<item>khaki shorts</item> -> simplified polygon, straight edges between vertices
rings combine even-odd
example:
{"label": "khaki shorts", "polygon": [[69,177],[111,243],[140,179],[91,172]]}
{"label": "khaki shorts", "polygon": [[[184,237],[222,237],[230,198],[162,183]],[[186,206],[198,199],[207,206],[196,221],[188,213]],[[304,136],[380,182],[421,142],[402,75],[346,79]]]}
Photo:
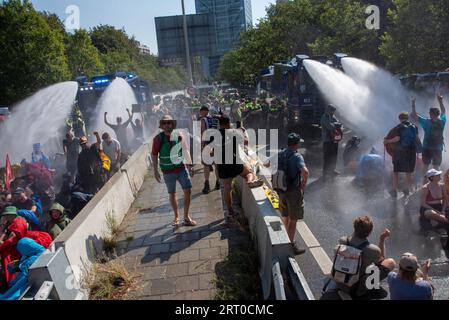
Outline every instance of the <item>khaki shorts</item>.
{"label": "khaki shorts", "polygon": [[279,193],[279,208],[283,217],[288,217],[293,220],[302,220],[304,217],[304,199],[303,192],[298,190],[294,191],[290,191],[283,193]]}

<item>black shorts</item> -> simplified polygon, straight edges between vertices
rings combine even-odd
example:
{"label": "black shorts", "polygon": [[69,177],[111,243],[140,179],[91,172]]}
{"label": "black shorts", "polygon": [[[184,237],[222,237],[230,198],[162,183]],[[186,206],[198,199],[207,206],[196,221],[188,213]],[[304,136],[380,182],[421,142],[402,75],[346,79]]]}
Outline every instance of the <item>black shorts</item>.
{"label": "black shorts", "polygon": [[242,164],[236,164],[228,165],[230,164],[226,165],[217,165],[218,174],[220,179],[232,179],[242,174],[244,170],[244,165]]}
{"label": "black shorts", "polygon": [[[443,207],[442,204],[429,204],[429,206],[436,210],[436,211],[441,212],[442,212]],[[430,209],[427,209],[423,207],[421,207],[420,210],[420,215],[423,216],[426,214],[424,213]]]}
{"label": "black shorts", "polygon": [[440,167],[442,163],[442,151],[438,150],[430,149],[423,149],[422,156],[423,163],[427,166],[431,164],[436,167]]}
{"label": "black shorts", "polygon": [[411,173],[415,172],[416,162],[416,148],[407,148],[397,147],[394,155],[393,160],[394,172],[397,173]]}

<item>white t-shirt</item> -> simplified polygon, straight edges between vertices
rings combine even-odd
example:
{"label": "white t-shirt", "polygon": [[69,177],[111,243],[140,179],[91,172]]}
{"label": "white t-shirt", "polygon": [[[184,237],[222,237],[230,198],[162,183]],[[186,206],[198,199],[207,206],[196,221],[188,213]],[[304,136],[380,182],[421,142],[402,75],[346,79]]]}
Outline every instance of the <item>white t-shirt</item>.
{"label": "white t-shirt", "polygon": [[104,140],[102,143],[102,148],[105,153],[111,160],[111,162],[115,162],[118,153],[120,152],[121,148],[119,141],[112,139],[112,142],[108,145]]}

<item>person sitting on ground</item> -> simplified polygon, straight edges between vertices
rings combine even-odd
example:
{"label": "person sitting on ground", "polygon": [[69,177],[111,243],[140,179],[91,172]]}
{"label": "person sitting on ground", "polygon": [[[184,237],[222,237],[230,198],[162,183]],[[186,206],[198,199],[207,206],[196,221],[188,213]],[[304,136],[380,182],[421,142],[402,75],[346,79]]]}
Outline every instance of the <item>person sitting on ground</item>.
{"label": "person sitting on ground", "polygon": [[390,272],[394,270],[396,263],[392,258],[386,258],[386,250],[385,241],[391,234],[389,230],[385,229],[380,236],[378,246],[370,243],[368,239],[372,232],[374,227],[374,224],[371,218],[367,216],[356,217],[353,224],[354,232],[351,236],[342,237],[339,242],[342,245],[349,245],[353,247],[360,248],[362,251],[362,258],[361,273],[359,282],[351,288],[349,294],[361,297],[367,294],[368,290],[366,286],[366,279],[371,274],[366,273],[367,268],[374,264],[380,271],[380,281],[384,280]]}
{"label": "person sitting on ground", "polygon": [[56,239],[61,232],[70,224],[71,220],[66,216],[64,207],[58,203],[54,203],[52,207],[50,209],[49,213],[51,220],[48,227],[48,233],[54,238],[52,239]]}
{"label": "person sitting on ground", "polygon": [[[218,174],[223,183],[224,202],[225,202],[229,217],[235,216],[235,213],[232,207],[232,200],[231,196],[232,186],[233,179],[239,176],[243,177],[250,188],[257,188],[262,186],[263,184],[262,180],[258,179],[248,166],[243,163],[239,156],[239,143],[242,148],[246,142],[240,130],[232,129],[230,119],[227,115],[220,118],[220,127],[221,141],[217,141],[216,147],[221,148],[221,152],[222,158],[216,161],[217,165]],[[227,149],[233,153],[227,156]],[[226,162],[227,158],[231,162]]]}
{"label": "person sitting on ground", "polygon": [[37,213],[37,206],[35,202],[26,195],[26,190],[23,188],[19,187],[14,191],[12,201],[13,199],[13,206],[17,208],[19,210],[28,210]]}
{"label": "person sitting on ground", "polygon": [[411,253],[404,253],[399,263],[399,273],[391,272],[388,276],[388,281],[391,300],[433,300],[433,287],[429,279],[428,275],[432,260],[428,259],[420,269],[417,257]]}
{"label": "person sitting on ground", "polygon": [[353,136],[350,141],[346,144],[343,156],[344,167],[348,170],[353,172],[357,166],[357,162],[361,154],[360,147],[361,139],[356,136]]}
{"label": "person sitting on ground", "polygon": [[431,221],[436,221],[445,224],[449,227],[449,221],[445,214],[445,209],[448,204],[448,197],[445,191],[445,187],[441,180],[442,171],[438,171],[434,169],[428,171],[426,176],[429,181],[422,189],[421,198],[421,204],[420,213],[421,217]]}
{"label": "person sitting on ground", "polygon": [[383,158],[378,154],[376,149],[373,147],[370,153],[365,155],[361,156],[357,166],[355,182],[359,185],[365,187],[378,187],[383,188],[383,181],[385,173]]}
{"label": "person sitting on ground", "polygon": [[28,238],[21,238],[17,243],[17,250],[20,255],[20,260],[12,262],[8,267],[10,271],[15,272],[15,277],[10,283],[10,288],[4,293],[0,295],[0,300],[16,300],[20,298],[25,292],[29,286],[28,277],[28,270],[39,257],[45,250],[45,248],[32,239]]}

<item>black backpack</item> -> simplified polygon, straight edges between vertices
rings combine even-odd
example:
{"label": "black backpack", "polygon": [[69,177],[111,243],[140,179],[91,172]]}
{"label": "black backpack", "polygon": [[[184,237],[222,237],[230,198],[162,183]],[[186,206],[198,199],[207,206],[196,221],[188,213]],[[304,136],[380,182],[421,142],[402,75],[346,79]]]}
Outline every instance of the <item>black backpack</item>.
{"label": "black backpack", "polygon": [[430,147],[438,147],[442,144],[444,143],[444,126],[442,121],[438,120],[436,121],[430,120],[429,122],[430,126],[430,130],[428,136],[428,140],[427,140],[429,148]]}

